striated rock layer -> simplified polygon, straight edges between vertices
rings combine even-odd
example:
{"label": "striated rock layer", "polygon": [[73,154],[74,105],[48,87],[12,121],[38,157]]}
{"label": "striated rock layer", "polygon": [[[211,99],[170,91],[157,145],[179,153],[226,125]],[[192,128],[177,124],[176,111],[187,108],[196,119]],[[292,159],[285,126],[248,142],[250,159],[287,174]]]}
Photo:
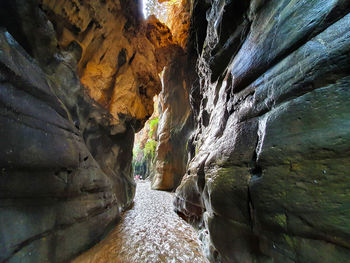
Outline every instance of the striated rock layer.
{"label": "striated rock layer", "polygon": [[66,262],[98,241],[108,229],[119,217],[120,212],[132,204],[135,189],[131,165],[134,134],[153,112],[153,95],[160,91],[160,80],[157,74],[175,53],[177,48],[172,42],[170,31],[153,17],[147,22],[140,21],[135,1],[58,1],[14,0],[0,2],[0,138],[0,262]]}
{"label": "striated rock layer", "polygon": [[178,211],[190,217],[203,219],[205,227],[209,232],[209,248],[211,261],[246,263],[257,262],[350,262],[350,220],[349,167],[350,139],[349,135],[350,101],[350,34],[350,2],[341,0],[326,1],[322,0],[300,1],[293,0],[249,1],[233,1],[215,0],[210,4],[203,1],[196,1],[194,11],[194,28],[199,29],[206,23],[201,20],[207,11],[207,28],[196,33],[199,57],[197,68],[200,79],[200,91],[191,90],[191,102],[196,118],[196,129],[193,142],[196,146],[195,157],[190,160],[188,170],[176,192],[175,206]]}
{"label": "striated rock layer", "polygon": [[[65,80],[53,75],[48,77],[15,41],[8,32],[2,31],[0,35],[1,90],[0,97],[1,103],[0,128],[1,140],[0,145],[1,149],[0,158],[1,167],[0,190],[0,262],[61,262],[87,247],[99,238],[109,224],[117,218],[120,210],[131,204],[134,192],[133,183],[129,177],[130,164],[126,162],[124,167],[117,161],[119,152],[124,152],[125,156],[132,155],[129,144],[133,142],[133,131],[114,137],[108,132],[111,118],[104,110],[92,104],[81,92],[68,89],[79,87],[79,80],[69,77],[75,76],[64,59],[58,69],[60,74],[65,74]],[[73,117],[62,96],[65,92],[70,98],[74,94],[79,115]],[[69,86],[64,85],[60,80],[69,82]],[[101,145],[107,145],[108,149],[101,149]],[[122,139],[126,143],[120,143]]]}

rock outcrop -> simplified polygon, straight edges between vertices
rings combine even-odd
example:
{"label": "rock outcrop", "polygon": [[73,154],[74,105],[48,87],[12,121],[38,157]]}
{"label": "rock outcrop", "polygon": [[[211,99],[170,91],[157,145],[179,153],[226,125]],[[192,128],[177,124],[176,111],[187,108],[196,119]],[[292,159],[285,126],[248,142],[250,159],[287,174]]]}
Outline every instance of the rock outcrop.
{"label": "rock outcrop", "polygon": [[160,111],[156,154],[154,168],[154,174],[152,177],[152,188],[159,190],[174,190],[179,184],[186,170],[187,161],[190,154],[188,147],[188,141],[193,129],[193,116],[190,103],[190,92],[192,84],[197,78],[195,71],[195,63],[197,55],[193,50],[194,45],[189,39],[189,28],[192,11],[192,1],[187,0],[175,1],[164,0],[158,2],[166,2],[167,12],[168,17],[165,22],[170,29],[175,42],[181,49],[165,68],[163,74],[162,91],[159,97],[159,113]]}
{"label": "rock outcrop", "polygon": [[[119,170],[113,170],[121,163],[117,163],[118,151],[124,151],[125,156],[131,155],[131,148],[128,144],[133,142],[133,131],[115,137],[108,133],[110,118],[105,110],[96,106],[81,94],[75,99],[81,115],[73,116],[60,97],[66,91],[69,96],[74,93],[68,89],[79,88],[79,80],[68,76],[75,76],[64,60],[58,69],[59,73],[66,75],[65,80],[71,85],[65,86],[58,77],[46,75],[16,42],[8,32],[2,31],[0,35],[1,91],[1,118],[0,133],[2,139],[0,143],[1,150],[0,157],[1,168],[0,187],[0,256],[0,262],[62,262],[84,249],[101,237],[107,226],[118,218],[120,210],[132,203],[134,187],[127,171],[131,169],[130,164]],[[108,149],[101,149],[101,145],[107,145]]]}
{"label": "rock outcrop", "polygon": [[0,2],[1,25],[0,40],[0,146],[0,262],[66,262],[98,241],[108,229],[119,217],[120,212],[132,204],[135,188],[131,167],[134,132],[139,130],[153,111],[153,95],[160,91],[160,81],[158,73],[176,52],[177,47],[172,43],[170,31],[153,17],[147,22],[141,21],[135,1],[59,1],[13,0]]}
{"label": "rock outcrop", "polygon": [[62,0],[58,1],[46,0],[41,0],[43,10],[47,13],[56,28],[58,43],[61,48],[65,48],[75,42],[81,49],[81,57],[78,63],[78,73],[82,83],[89,92],[90,96],[110,112],[114,118],[114,125],[124,132],[126,128],[125,122],[133,122],[136,131],[140,130],[153,112],[153,97],[161,91],[161,83],[158,75],[175,54],[178,48],[169,29],[152,16],[146,21],[140,19],[137,1],[127,1],[123,0],[111,1],[94,1]]}
{"label": "rock outcrop", "polygon": [[341,0],[327,1],[320,0],[304,1],[285,0],[259,1],[233,1],[215,0],[210,4],[205,1],[196,1],[193,18],[198,20],[191,26],[197,29],[206,24],[201,19],[207,14],[207,28],[196,33],[199,57],[197,69],[200,77],[200,90],[191,89],[192,104],[197,123],[193,142],[196,146],[195,157],[189,161],[188,170],[176,192],[175,206],[178,211],[190,217],[203,220],[205,227],[209,232],[211,261],[246,263],[257,262],[350,262],[350,216],[348,205],[350,201],[348,168],[350,148],[349,126],[350,110],[350,78],[349,73],[350,51],[350,2]]}
{"label": "rock outcrop", "polygon": [[191,70],[187,55],[183,54],[172,61],[165,69],[163,79],[163,88],[160,94],[160,111],[158,133],[158,143],[156,152],[155,173],[152,179],[152,188],[160,190],[173,190],[179,185],[184,173],[186,172],[186,166],[188,158],[187,153],[187,141],[192,131],[193,123],[193,117],[189,101],[189,95],[191,79]]}
{"label": "rock outcrop", "polygon": [[236,263],[267,262],[289,263],[350,262],[350,178],[347,174],[350,158],[350,2],[346,0],[211,0],[182,0],[172,12],[174,20],[169,22],[170,30],[153,16],[147,22],[141,19],[137,0],[3,0],[0,4],[0,262],[66,262],[98,241],[119,216],[120,212],[131,205],[134,194],[131,163],[134,133],[140,130],[153,112],[153,96],[161,91],[160,73],[165,66],[156,160],[153,188],[168,190],[176,188],[175,209],[200,227],[212,262]]}
{"label": "rock outcrop", "polygon": [[171,0],[160,0],[157,2],[168,2],[167,15],[166,25],[169,27],[173,36],[174,40],[178,45],[184,49],[187,49],[188,45],[188,34],[190,27],[192,8],[193,1],[189,0],[179,0],[175,1]]}

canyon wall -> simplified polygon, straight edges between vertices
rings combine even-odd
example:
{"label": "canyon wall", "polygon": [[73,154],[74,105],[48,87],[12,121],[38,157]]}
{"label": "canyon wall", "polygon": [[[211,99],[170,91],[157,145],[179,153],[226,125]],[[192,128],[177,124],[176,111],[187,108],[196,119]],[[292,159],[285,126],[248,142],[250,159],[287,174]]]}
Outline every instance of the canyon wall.
{"label": "canyon wall", "polygon": [[153,111],[153,95],[159,93],[161,84],[158,74],[176,52],[177,47],[173,42],[169,29],[152,16],[148,21],[142,21],[136,1],[63,1],[10,0],[0,2],[0,137],[0,262],[65,262],[97,242],[111,225],[115,224],[121,212],[132,204],[135,189],[131,164],[134,133],[140,130]]}
{"label": "canyon wall", "polygon": [[196,127],[191,142],[196,148],[194,157],[189,161],[188,170],[176,191],[175,206],[177,211],[203,224],[203,239],[207,241],[209,257],[213,261],[233,263],[270,262],[286,263],[291,262],[350,262],[350,196],[349,192],[350,114],[350,2],[345,0],[269,0],[235,1],[216,0],[211,1],[195,1],[191,27],[197,30],[191,38],[196,40],[198,55],[197,70],[199,77],[199,86],[193,85],[191,91],[191,102],[196,121]]}
{"label": "canyon wall", "polygon": [[161,83],[158,75],[180,48],[175,44],[170,30],[152,15],[146,22],[141,17],[137,0],[129,1],[124,0],[112,1],[94,1],[62,0],[58,1],[46,0],[41,0],[41,6],[55,27],[58,44],[61,48],[66,48],[73,44],[78,45],[81,50],[81,56],[78,62],[78,73],[82,83],[91,97],[110,112],[114,118],[113,123],[119,133],[126,130],[126,122],[131,122],[136,131],[140,130],[153,112],[153,97],[161,91]]}
{"label": "canyon wall", "polygon": [[[7,31],[2,31],[0,35],[1,90],[0,145],[1,149],[0,206],[0,262],[63,262],[99,239],[107,227],[117,219],[121,210],[131,204],[134,193],[134,185],[130,177],[131,163],[120,163],[120,158],[131,158],[132,129],[121,135],[112,135],[110,125],[111,118],[105,110],[97,106],[81,93],[79,80],[71,70],[70,56],[64,57],[57,69],[60,75],[46,75],[39,66],[18,44]],[[74,116],[64,102],[65,98],[75,103],[75,109],[79,111],[79,115]],[[124,157],[117,153],[123,153]]]}
{"label": "canyon wall", "polygon": [[168,6],[168,15],[167,24],[171,30],[175,42],[182,48],[165,68],[162,74],[162,90],[159,96],[159,122],[156,154],[155,158],[154,173],[152,180],[152,188],[159,190],[175,190],[179,184],[186,170],[186,166],[191,154],[188,143],[193,129],[194,121],[190,103],[190,93],[192,85],[198,78],[195,69],[197,54],[194,50],[194,44],[189,37],[190,20],[192,13],[192,1],[185,0],[179,1],[158,1],[161,2],[170,2]]}
{"label": "canyon wall", "polygon": [[97,242],[125,209],[131,205],[134,193],[131,162],[134,133],[140,130],[153,112],[153,96],[161,91],[160,73],[165,66],[155,168],[153,188],[170,190],[176,188],[175,209],[200,227],[211,262],[278,262],[350,262],[350,195],[349,191],[350,115],[350,2],[346,0],[246,0],[181,1],[185,12],[175,8],[170,26],[174,34],[154,17],[142,21],[137,0],[80,0],[4,0],[0,5],[0,262],[65,262]]}
{"label": "canyon wall", "polygon": [[189,101],[189,95],[191,79],[191,71],[193,71],[186,55],[183,54],[172,61],[165,69],[163,77],[163,88],[160,94],[160,111],[158,131],[158,142],[155,159],[154,176],[152,179],[152,188],[160,190],[173,190],[179,185],[184,173],[186,172],[186,166],[188,158],[187,153],[187,141],[191,133],[193,124],[193,118]]}

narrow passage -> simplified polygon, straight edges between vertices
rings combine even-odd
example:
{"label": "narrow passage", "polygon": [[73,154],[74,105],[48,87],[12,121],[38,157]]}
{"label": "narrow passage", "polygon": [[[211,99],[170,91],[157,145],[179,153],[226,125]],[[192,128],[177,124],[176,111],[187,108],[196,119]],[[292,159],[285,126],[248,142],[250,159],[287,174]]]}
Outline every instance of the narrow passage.
{"label": "narrow passage", "polygon": [[173,199],[173,195],[167,192],[151,190],[149,181],[141,181],[137,185],[134,207],[123,214],[121,221],[111,233],[101,242],[91,249],[74,260],[73,263],[156,263],[164,262],[199,263],[204,263],[208,262],[202,253],[198,238],[197,232],[174,212],[172,203]]}

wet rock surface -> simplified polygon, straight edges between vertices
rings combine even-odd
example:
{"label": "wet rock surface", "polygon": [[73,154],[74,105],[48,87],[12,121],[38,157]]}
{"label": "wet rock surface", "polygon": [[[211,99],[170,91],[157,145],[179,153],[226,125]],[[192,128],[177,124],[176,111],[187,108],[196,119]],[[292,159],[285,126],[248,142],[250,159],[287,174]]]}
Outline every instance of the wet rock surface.
{"label": "wet rock surface", "polygon": [[[350,144],[348,121],[350,116],[349,91],[350,6],[348,1],[290,1],[225,1],[217,0],[211,4],[198,2],[194,12],[198,22],[206,11],[208,26],[202,46],[199,40],[199,58],[197,67],[200,78],[200,90],[191,89],[192,107],[196,116],[196,129],[193,142],[196,147],[196,154],[188,165],[188,170],[176,191],[175,206],[178,211],[190,218],[201,219],[210,234],[212,261],[233,262],[350,262],[350,238],[348,226],[350,222],[347,165],[349,160]],[[202,31],[198,31],[196,39],[201,40]]]}
{"label": "wet rock surface", "polygon": [[73,261],[73,263],[103,263],[107,262],[134,263],[148,262],[152,263],[169,262],[181,262],[188,263],[193,262],[206,263],[207,261],[202,252],[197,232],[174,212],[172,202],[173,194],[166,192],[151,190],[149,181],[142,181],[137,184],[135,199],[135,203],[132,209],[125,212],[121,221],[116,228],[112,230],[106,238],[96,246]]}
{"label": "wet rock surface", "polygon": [[[76,78],[64,79],[70,83],[68,90],[54,75],[48,76],[39,66],[18,44],[7,31],[1,31],[0,36],[0,63],[1,67],[0,118],[1,149],[0,158],[1,171],[0,184],[0,262],[61,262],[68,259],[100,238],[109,224],[116,221],[120,210],[130,205],[134,193],[132,181],[127,175],[119,172],[129,170],[131,166],[113,171],[116,160],[108,162],[109,151],[101,152],[96,145],[87,142],[92,136],[98,144],[106,142],[112,147],[117,145],[127,153],[129,146],[120,144],[118,139],[99,127],[108,127],[109,120],[108,113],[103,109],[95,106],[83,93]],[[76,107],[82,115],[75,115],[75,111],[69,108],[69,103],[63,105],[64,94],[76,95],[68,98],[75,99]],[[62,64],[59,72],[75,74]],[[133,137],[125,134],[124,142],[132,143]]]}
{"label": "wet rock surface", "polygon": [[[184,176],[174,198],[175,209],[210,234],[204,237],[211,262],[263,263],[350,262],[349,158],[350,74],[350,2],[346,0],[322,0],[182,1],[184,9],[178,13],[183,24],[171,24],[178,30],[175,43],[170,30],[153,17],[148,21],[141,21],[136,1],[91,1],[5,0],[0,3],[0,59],[0,262],[65,262],[95,244],[110,226],[118,220],[120,212],[132,204],[135,187],[131,174],[131,163],[134,132],[140,130],[153,111],[152,96],[160,91],[159,71],[168,64],[159,139],[157,174],[153,183],[156,189],[173,189]],[[154,231],[156,239],[161,235],[172,240],[179,238],[197,243],[184,233],[175,238],[174,233]],[[118,256],[110,251],[117,246],[129,256],[123,244],[133,245],[125,236],[126,243],[106,244],[111,257]],[[147,220],[156,222],[155,229],[166,229],[156,211]],[[134,246],[140,257],[153,256],[146,246]],[[139,219],[132,209],[130,219],[144,235]],[[166,200],[171,197],[153,191],[145,200],[161,196]],[[189,9],[193,15],[188,29],[188,3],[194,4]],[[173,251],[184,250],[174,240]],[[157,242],[160,251],[166,248],[165,243]],[[119,230],[129,229],[130,225],[121,224]],[[185,225],[174,223],[171,231]],[[176,222],[174,214],[165,213]],[[197,253],[186,249],[192,257]]]}
{"label": "wet rock surface", "polygon": [[[168,57],[169,29],[153,18],[145,24],[127,20],[135,14],[139,18],[138,9],[133,1],[83,1],[60,1],[13,0],[0,2],[0,136],[0,262],[65,262],[98,242],[110,225],[114,225],[118,220],[120,213],[131,205],[135,190],[131,167],[134,132],[140,129],[153,110],[152,96],[159,91],[160,80],[157,74]],[[112,91],[119,96],[117,107],[108,107],[90,92],[89,88],[104,92],[102,86],[114,79]],[[132,89],[127,88],[121,78],[134,85]],[[152,67],[141,66],[149,62],[146,57],[152,59]],[[134,50],[141,50],[147,54],[140,55]],[[86,76],[90,77],[88,82],[83,82]],[[142,49],[141,45],[146,45],[148,49]],[[124,106],[123,101],[132,104]],[[130,113],[129,108],[137,112]],[[131,97],[136,100],[127,100]]]}

